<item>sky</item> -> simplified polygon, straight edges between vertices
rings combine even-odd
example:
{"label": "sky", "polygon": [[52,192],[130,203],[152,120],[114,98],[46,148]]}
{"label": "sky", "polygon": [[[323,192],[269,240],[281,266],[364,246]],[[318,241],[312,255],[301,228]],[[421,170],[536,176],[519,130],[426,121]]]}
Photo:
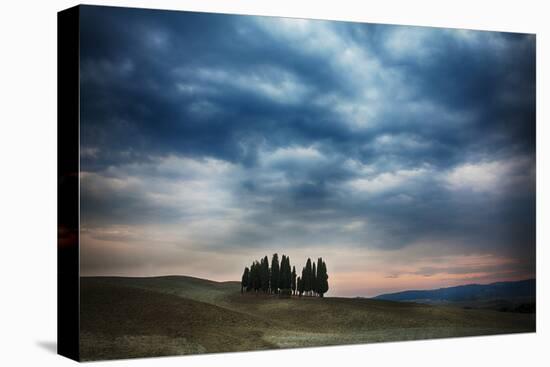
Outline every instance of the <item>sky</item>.
{"label": "sky", "polygon": [[428,289],[462,284],[524,279],[535,276],[535,35],[314,20],[83,6],[81,10],[80,78],[81,82],[80,168],[81,212],[81,275],[149,276],[179,274],[217,280],[239,280],[245,266],[265,255],[287,254],[299,273],[307,258],[326,260],[329,276],[329,296],[368,296],[408,289]]}

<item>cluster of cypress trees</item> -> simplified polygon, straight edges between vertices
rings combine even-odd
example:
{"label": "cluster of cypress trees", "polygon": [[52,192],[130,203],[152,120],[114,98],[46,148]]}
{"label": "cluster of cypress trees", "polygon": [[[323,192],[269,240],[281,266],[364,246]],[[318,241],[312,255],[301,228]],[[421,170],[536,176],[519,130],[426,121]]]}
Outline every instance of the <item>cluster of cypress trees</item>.
{"label": "cluster of cypress trees", "polygon": [[306,264],[302,270],[302,274],[298,278],[294,265],[291,269],[290,258],[282,254],[281,262],[276,252],[272,258],[270,267],[267,255],[259,261],[255,260],[250,267],[245,267],[241,281],[241,292],[262,292],[268,294],[277,294],[282,292],[287,292],[300,296],[304,295],[311,296],[317,295],[321,297],[328,291],[328,275],[326,265],[322,258],[318,258],[317,265],[308,258]]}
{"label": "cluster of cypress trees", "polygon": [[303,267],[301,277],[298,277],[297,282],[297,290],[299,295],[305,294],[310,296],[315,295],[322,297],[329,289],[328,280],[328,276],[326,264],[321,257],[317,260],[317,265],[308,258],[305,267]]}

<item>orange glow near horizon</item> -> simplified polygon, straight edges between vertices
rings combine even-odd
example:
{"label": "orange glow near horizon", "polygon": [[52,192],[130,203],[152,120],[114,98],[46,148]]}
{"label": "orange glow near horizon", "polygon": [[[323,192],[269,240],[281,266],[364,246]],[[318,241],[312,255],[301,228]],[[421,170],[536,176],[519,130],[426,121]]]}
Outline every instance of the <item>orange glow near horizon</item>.
{"label": "orange glow near horizon", "polygon": [[334,290],[332,295],[339,296],[374,296],[384,293],[390,293],[408,290],[417,290],[442,288],[474,283],[485,284],[503,281],[511,281],[534,278],[535,274],[531,272],[519,272],[513,268],[519,262],[513,258],[498,257],[487,255],[470,256],[454,256],[427,258],[417,261],[413,264],[397,265],[392,266],[391,263],[384,265],[385,270],[363,272],[359,271],[334,273],[331,277],[331,284]]}
{"label": "orange glow near horizon", "polygon": [[[521,271],[522,263],[518,259],[488,254],[464,255],[455,255],[437,254],[427,250],[422,244],[393,251],[370,249],[354,252],[344,248],[307,248],[286,253],[290,258],[299,275],[307,257],[315,258],[311,254],[320,254],[327,263],[329,275],[329,291],[327,296],[353,297],[358,296],[368,297],[401,291],[441,288],[474,283],[486,284],[501,281],[521,280],[535,277],[534,271],[527,270]],[[255,259],[267,254],[271,260],[270,251],[256,250],[252,253],[243,249],[225,253],[215,252],[197,248],[191,245],[180,247],[174,245],[166,246],[162,253],[156,251],[156,245],[142,238],[153,238],[153,232],[134,231],[127,228],[115,228],[92,236],[88,230],[81,232],[81,259],[84,266],[82,276],[146,276],[185,275],[217,281],[235,281],[240,279],[243,268]],[[224,264],[213,269],[211,263]],[[89,262],[95,258],[95,263]]]}

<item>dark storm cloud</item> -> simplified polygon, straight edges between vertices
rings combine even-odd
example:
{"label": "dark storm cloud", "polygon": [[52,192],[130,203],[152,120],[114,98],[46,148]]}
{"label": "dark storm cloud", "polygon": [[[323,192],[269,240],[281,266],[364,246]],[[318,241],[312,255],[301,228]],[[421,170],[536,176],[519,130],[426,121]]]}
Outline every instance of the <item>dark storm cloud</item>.
{"label": "dark storm cloud", "polygon": [[[403,74],[403,86],[411,95],[406,101],[398,98],[382,101],[390,107],[383,115],[375,117],[376,127],[359,132],[348,129],[329,101],[324,105],[310,103],[325,93],[338,93],[344,98],[350,98],[362,88],[351,88],[344,75],[331,64],[331,60],[312,53],[301,52],[298,44],[271,35],[247,17],[191,13],[145,12],[139,10],[86,8],[82,22],[82,41],[83,116],[91,126],[85,131],[91,145],[116,146],[117,150],[101,150],[95,164],[111,164],[123,160],[146,159],[148,155],[139,151],[206,155],[252,164],[256,148],[246,141],[269,140],[269,145],[310,144],[320,141],[348,155],[356,154],[363,160],[376,159],[376,146],[367,144],[382,134],[411,134],[420,140],[433,144],[432,148],[417,152],[395,151],[395,155],[414,164],[420,159],[437,164],[455,163],[463,157],[465,148],[475,149],[477,153],[491,152],[503,145],[513,144],[513,148],[533,152],[534,119],[534,40],[524,35],[483,33],[472,43],[440,30],[335,23],[335,34],[343,37],[348,34],[341,29],[363,28],[367,36],[373,34],[371,42],[349,39],[359,46],[383,43],[392,32],[426,33],[427,52],[419,57],[405,53],[396,55],[380,46],[370,48],[386,69]],[[302,98],[290,104],[294,88],[284,89],[284,77],[295,78],[292,82],[304,89]],[[280,99],[258,92],[261,84],[271,82],[283,94]],[[469,115],[465,123],[448,123],[442,114]],[[417,102],[416,113],[399,106]],[[242,150],[242,142],[248,143],[249,151]],[[418,41],[419,51],[426,45]],[[488,42],[497,42],[493,47],[487,47]],[[357,145],[367,145],[357,152]],[[436,106],[423,105],[427,100]]]}
{"label": "dark storm cloud", "polygon": [[[238,218],[223,224],[223,243],[216,243],[209,237],[200,240],[211,246],[269,246],[281,240],[289,246],[317,243],[396,249],[423,241],[441,244],[450,243],[458,253],[502,252],[512,256],[533,257],[535,216],[534,179],[535,130],[535,39],[533,35],[242,16],[91,7],[82,8],[81,27],[81,165],[87,175],[83,180],[82,203],[89,224],[167,224],[203,218]],[[204,200],[191,201],[183,197],[195,193]]]}
{"label": "dark storm cloud", "polygon": [[[350,132],[340,132],[332,128],[330,118],[321,111],[310,108],[306,105],[275,103],[253,87],[254,79],[239,81],[232,80],[237,73],[247,74],[254,69],[259,78],[276,79],[285,76],[279,71],[288,69],[291,73],[304,75],[304,79],[296,83],[313,82],[316,88],[328,89],[333,86],[321,79],[325,72],[312,70],[309,66],[315,60],[285,60],[283,45],[267,45],[254,37],[261,34],[240,37],[237,33],[239,23],[247,23],[246,18],[217,15],[156,13],[143,19],[143,13],[137,10],[105,10],[89,8],[90,16],[83,17],[82,40],[83,117],[90,126],[84,132],[92,145],[101,145],[105,148],[116,145],[116,150],[101,151],[96,163],[112,164],[125,159],[147,159],[139,150],[162,154],[172,152],[193,155],[209,155],[233,161],[246,162],[254,159],[254,146],[249,153],[242,151],[241,142],[261,140],[268,131],[269,139],[276,144],[309,141],[318,137],[345,138]],[[105,34],[98,33],[97,23],[100,18]],[[154,32],[158,32],[162,40],[154,41]],[[271,64],[278,66],[273,70]]]}

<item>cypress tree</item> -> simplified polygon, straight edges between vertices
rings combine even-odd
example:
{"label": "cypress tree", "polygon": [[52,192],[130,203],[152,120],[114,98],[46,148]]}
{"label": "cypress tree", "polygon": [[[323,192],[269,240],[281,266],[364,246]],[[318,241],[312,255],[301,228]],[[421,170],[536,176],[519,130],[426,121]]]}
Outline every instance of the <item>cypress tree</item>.
{"label": "cypress tree", "polygon": [[260,263],[257,261],[256,260],[255,266],[256,270],[255,279],[255,283],[254,288],[256,292],[260,290],[261,288],[261,273],[260,275],[261,270]]}
{"label": "cypress tree", "polygon": [[259,263],[258,261],[256,265],[257,269],[257,286],[256,284],[257,291],[260,291],[262,288],[262,279],[263,275],[262,274],[262,270],[263,266],[261,264],[261,259]]}
{"label": "cypress tree", "polygon": [[285,269],[286,277],[286,281],[285,288],[287,289],[291,289],[292,285],[292,274],[291,270],[290,259],[288,255],[286,258]]}
{"label": "cypress tree", "polygon": [[250,291],[254,289],[254,274],[255,270],[254,267],[254,263],[252,263],[250,267],[249,275],[249,279],[248,284],[247,291]]}
{"label": "cypress tree", "polygon": [[241,282],[241,293],[243,293],[243,290],[246,289],[248,290],[249,272],[249,268],[247,267],[245,267],[242,277]]}
{"label": "cypress tree", "polygon": [[257,262],[256,265],[257,270],[256,271],[257,282],[256,286],[256,290],[259,291],[261,290],[262,282],[261,283],[262,277],[262,267],[261,262]]}
{"label": "cypress tree", "polygon": [[254,265],[253,263],[250,267],[250,271],[248,274],[248,286],[246,287],[246,291],[249,292],[253,289],[252,283],[254,282]]}
{"label": "cypress tree", "polygon": [[274,293],[278,293],[279,286],[280,272],[280,268],[279,264],[278,255],[279,254],[275,253],[272,258],[271,269],[271,274],[270,278],[271,290]]}
{"label": "cypress tree", "polygon": [[320,297],[323,297],[325,292],[327,292],[329,288],[328,281],[328,275],[327,271],[326,264],[322,259],[323,258],[319,258],[318,261],[318,265],[317,269],[318,275],[318,290]]}
{"label": "cypress tree", "polygon": [[281,263],[280,268],[280,281],[279,288],[284,289],[288,288],[287,285],[289,277],[289,275],[287,272],[287,263],[288,259],[287,259],[286,255],[282,255]]}
{"label": "cypress tree", "polygon": [[267,293],[269,289],[269,264],[267,256],[265,256],[261,261],[260,278],[261,288],[264,293]]}
{"label": "cypress tree", "polygon": [[301,290],[303,294],[305,291],[305,284],[306,272],[305,265],[302,269],[301,278]]}
{"label": "cypress tree", "polygon": [[291,288],[294,295],[296,294],[297,282],[297,276],[295,267],[293,265],[292,269],[291,280]]}
{"label": "cypress tree", "polygon": [[280,267],[279,280],[279,289],[284,289],[285,277],[285,267],[284,265],[286,261],[286,256],[283,254],[281,257]]}
{"label": "cypress tree", "polygon": [[306,263],[304,275],[304,291],[309,295],[312,290],[312,270],[311,261],[309,257]]}
{"label": "cypress tree", "polygon": [[311,271],[311,289],[313,292],[313,294],[319,293],[317,291],[317,269],[315,265],[315,262],[313,262],[313,268]]}
{"label": "cypress tree", "polygon": [[297,280],[297,290],[300,297],[302,296],[303,290],[303,282],[301,277],[298,277]]}
{"label": "cypress tree", "polygon": [[256,261],[255,260],[251,266],[250,275],[250,286],[256,293],[260,288],[260,276],[259,272],[260,268],[260,264]]}

